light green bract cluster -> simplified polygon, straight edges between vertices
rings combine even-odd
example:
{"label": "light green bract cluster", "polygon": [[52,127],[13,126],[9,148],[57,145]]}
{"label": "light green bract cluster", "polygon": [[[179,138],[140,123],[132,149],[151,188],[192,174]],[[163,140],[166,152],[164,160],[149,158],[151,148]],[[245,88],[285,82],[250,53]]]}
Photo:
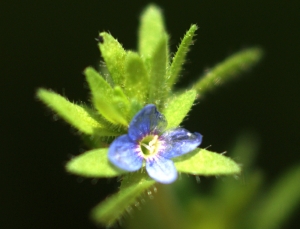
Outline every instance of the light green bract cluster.
{"label": "light green bract cluster", "polygon": [[[82,137],[92,149],[76,157],[67,163],[66,168],[68,172],[84,177],[101,178],[122,177],[119,192],[98,205],[92,212],[92,217],[96,222],[108,225],[115,223],[138,198],[156,182],[147,175],[144,169],[131,173],[119,169],[110,163],[107,156],[109,146],[116,137],[126,134],[128,130],[128,125],[137,112],[141,110],[146,104],[154,104],[165,117],[168,124],[167,129],[178,127],[187,115],[194,103],[196,98],[201,98],[207,92],[216,86],[234,77],[239,73],[251,67],[260,59],[261,51],[256,48],[248,49],[236,54],[204,75],[189,89],[174,92],[174,85],[178,80],[189,48],[193,42],[197,26],[193,24],[183,37],[175,55],[170,58],[169,45],[169,37],[165,29],[162,14],[158,7],[150,4],[142,14],[139,35],[138,52],[126,51],[118,41],[111,35],[105,32],[99,34],[99,46],[105,65],[98,71],[91,67],[86,68],[84,72],[91,91],[92,106],[71,103],[68,99],[50,90],[38,89],[37,97],[56,113],[80,132]],[[185,155],[174,158],[174,163],[178,172],[196,175],[231,175],[240,173],[240,166],[230,159],[220,154],[199,148]]]}

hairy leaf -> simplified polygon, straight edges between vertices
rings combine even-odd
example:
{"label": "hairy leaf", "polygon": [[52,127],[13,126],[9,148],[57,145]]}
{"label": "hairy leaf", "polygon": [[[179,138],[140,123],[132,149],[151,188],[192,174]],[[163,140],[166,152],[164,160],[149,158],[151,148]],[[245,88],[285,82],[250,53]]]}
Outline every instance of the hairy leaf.
{"label": "hairy leaf", "polygon": [[161,36],[157,43],[154,47],[154,51],[149,61],[150,78],[149,85],[149,103],[157,104],[156,105],[160,108],[162,104],[163,105],[167,90],[166,83],[166,71],[168,64],[168,37],[166,34],[165,36]]}
{"label": "hairy leaf", "polygon": [[163,113],[165,116],[168,122],[168,127],[166,128],[174,128],[178,126],[183,120],[186,117],[192,106],[196,97],[196,91],[192,89],[173,97],[168,103],[167,107],[164,109]]}
{"label": "hairy leaf", "polygon": [[182,40],[174,57],[173,58],[170,68],[168,69],[167,76],[168,78],[167,82],[169,87],[172,88],[173,85],[177,82],[180,72],[185,61],[185,59],[190,47],[193,43],[193,39],[196,31],[198,27],[196,26],[198,25],[192,25],[188,31],[187,31]]}
{"label": "hairy leaf", "polygon": [[127,95],[132,98],[135,97],[141,104],[145,103],[148,96],[149,80],[149,76],[144,63],[140,56],[137,53],[133,52],[128,52],[125,63],[125,84],[124,91],[125,89]]}
{"label": "hairy leaf", "polygon": [[45,89],[39,89],[37,93],[37,97],[43,102],[51,109],[54,111],[65,120],[80,131],[86,134],[92,135],[113,136],[117,134],[114,131],[108,130],[106,126],[102,125],[93,117],[88,110],[83,107],[70,102],[64,97],[52,91],[49,91]]}
{"label": "hairy leaf", "polygon": [[91,90],[92,96],[92,100],[94,105],[101,115],[107,119],[109,121],[114,124],[121,124],[125,126],[129,125],[126,119],[126,118],[119,108],[120,107],[117,107],[113,100],[114,98],[114,92],[110,85],[109,85],[97,71],[90,67],[86,68],[85,72],[86,78]]}
{"label": "hairy leaf", "polygon": [[217,153],[211,152],[207,150],[203,149],[197,149],[182,156],[174,158],[175,165],[178,171],[195,175],[228,175],[239,174],[241,170],[240,166],[235,163],[234,161],[229,158]]}
{"label": "hairy leaf", "polygon": [[160,37],[166,35],[164,24],[164,22],[161,10],[156,6],[152,4],[145,9],[141,16],[141,23],[139,29],[139,48],[138,46],[139,54],[143,57],[141,58],[148,59],[153,53],[153,48],[156,47],[160,39]]}
{"label": "hairy leaf", "polygon": [[103,38],[103,42],[99,42],[99,46],[102,56],[105,60],[106,66],[113,80],[115,86],[118,85],[122,87],[123,87],[124,83],[124,64],[126,56],[126,52],[120,43],[114,38],[109,34],[105,32],[103,32],[99,35]]}
{"label": "hairy leaf", "polygon": [[102,149],[97,149],[86,152],[80,155],[75,157],[69,161],[66,165],[66,170],[71,173],[82,176],[86,177],[97,178],[106,178],[118,176],[128,172],[119,169],[112,165],[108,160],[107,154],[108,150],[107,148],[100,148]]}

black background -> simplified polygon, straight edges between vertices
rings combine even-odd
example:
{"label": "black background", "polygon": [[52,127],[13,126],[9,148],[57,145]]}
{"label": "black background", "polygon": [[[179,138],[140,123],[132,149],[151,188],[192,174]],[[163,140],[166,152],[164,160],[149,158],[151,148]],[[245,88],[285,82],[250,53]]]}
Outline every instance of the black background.
{"label": "black background", "polygon": [[[82,72],[89,65],[97,66],[100,56],[95,40],[99,31],[109,31],[128,49],[136,49],[138,18],[147,1],[101,0],[79,1],[33,1],[10,1],[0,2],[0,13],[1,33],[0,37],[1,77],[1,126],[2,140],[1,149],[0,228],[95,228],[88,220],[89,210],[97,203],[116,190],[115,180],[100,180],[95,186],[91,180],[80,180],[76,177],[66,174],[63,166],[70,156],[79,154],[84,149],[74,132],[68,125],[61,121],[55,121],[55,117],[35,98],[35,92],[38,87],[50,88],[66,96],[73,101],[88,101],[88,92]],[[243,78],[225,86],[211,93],[195,107],[184,125],[188,130],[201,132],[204,136],[203,147],[211,145],[211,150],[221,152],[227,150],[241,130],[252,130],[259,134],[261,146],[256,165],[265,171],[267,185],[275,180],[279,174],[300,161],[299,130],[300,125],[299,112],[300,92],[299,48],[300,34],[299,26],[300,12],[300,1],[239,1],[235,0],[221,1],[156,1],[164,10],[168,31],[171,35],[172,50],[174,51],[182,36],[192,23],[197,23],[199,27],[197,41],[193,47],[181,81],[182,85],[188,85],[206,69],[213,66],[231,54],[243,48],[259,45],[266,52],[263,61]],[[295,228],[298,223],[299,208],[283,228]]]}

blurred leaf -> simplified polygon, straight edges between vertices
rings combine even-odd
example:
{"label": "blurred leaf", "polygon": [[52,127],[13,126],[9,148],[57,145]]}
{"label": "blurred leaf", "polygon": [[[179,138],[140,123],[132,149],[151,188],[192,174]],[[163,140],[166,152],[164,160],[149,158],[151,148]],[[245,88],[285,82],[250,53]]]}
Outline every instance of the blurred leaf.
{"label": "blurred leaf", "polygon": [[149,76],[144,63],[140,56],[137,53],[129,51],[126,58],[125,65],[125,85],[124,90],[126,90],[126,93],[130,98],[135,97],[140,103],[144,105],[148,95],[149,81]]}
{"label": "blurred leaf", "polygon": [[164,37],[166,33],[165,31],[164,24],[163,16],[161,12],[160,8],[152,4],[147,7],[146,8],[141,15],[141,21],[139,29],[139,48],[138,46],[139,53],[143,59],[147,59],[152,55],[154,51],[154,47],[158,47],[157,46],[161,39],[161,37]]}
{"label": "blurred leaf", "polygon": [[[257,194],[263,182],[263,177],[261,171],[253,172],[246,177],[244,183],[242,180],[232,179],[231,180],[227,179],[223,181],[217,183],[225,183],[221,186],[216,186],[214,191],[218,194],[215,198],[217,204],[218,205],[214,207],[221,209],[221,205],[224,213],[224,228],[238,228],[239,223],[242,226],[239,228],[245,228],[244,223],[245,225],[244,216],[249,213],[248,208],[250,204],[254,201]],[[218,213],[222,214],[222,210]],[[213,212],[210,213],[213,214]]]}
{"label": "blurred leaf", "polygon": [[[244,217],[248,212],[248,205],[253,202],[253,198],[256,194],[262,181],[260,173],[253,173],[245,183],[231,177],[227,177],[221,179],[217,179],[213,182],[218,185],[216,185],[214,190],[206,193],[201,193],[198,188],[195,193],[191,193],[186,197],[189,201],[184,210],[185,215],[184,216],[186,220],[183,228],[190,229],[200,229],[204,228],[215,229],[230,229],[245,228],[249,223],[244,221]],[[219,189],[219,183],[224,183],[223,187],[227,187],[225,191],[223,188]],[[183,195],[186,195],[186,189]],[[241,227],[238,226],[241,221]]]}
{"label": "blurred leaf", "polygon": [[103,32],[99,35],[103,38],[103,42],[98,42],[99,46],[102,56],[105,61],[106,65],[111,77],[112,77],[114,84],[114,86],[118,85],[122,87],[124,86],[124,65],[126,56],[126,52],[120,43],[114,38],[109,34],[105,32]]}
{"label": "blurred leaf", "polygon": [[168,103],[167,107],[164,109],[163,114],[165,115],[166,119],[168,122],[168,127],[166,128],[174,128],[179,126],[179,125],[187,115],[191,108],[193,104],[196,97],[196,91],[192,89],[187,91],[186,91],[178,95],[173,97]]}
{"label": "blurred leaf", "polygon": [[259,150],[259,139],[256,133],[254,133],[249,131],[247,132],[243,132],[239,134],[235,142],[235,143],[234,147],[230,150],[230,156],[233,158],[242,165],[244,171],[250,168],[254,162],[256,156]]}
{"label": "blurred leaf", "polygon": [[144,172],[137,172],[135,173],[131,173],[126,176],[125,177],[122,182],[121,187],[119,192],[108,198],[104,201],[95,207],[92,211],[92,218],[95,222],[103,224],[107,226],[110,226],[123,216],[126,211],[131,208],[131,207],[145,191],[151,187],[155,182],[154,180],[150,179],[148,175]]}
{"label": "blurred leaf", "polygon": [[201,97],[209,91],[222,84],[232,79],[242,73],[248,70],[260,61],[262,57],[262,50],[258,48],[251,48],[244,50],[232,55],[223,62],[219,64],[209,71],[204,75],[194,84],[193,88],[197,90]]}
{"label": "blurred leaf", "polygon": [[114,96],[113,90],[111,87],[103,78],[97,71],[90,67],[87,67],[84,72],[92,94],[92,98],[94,105],[101,115],[109,121],[113,123],[114,124],[121,124],[125,126],[129,125],[126,119],[118,107],[116,107],[113,101]]}
{"label": "blurred leaf", "polygon": [[[166,185],[157,183],[153,189],[152,187],[150,191],[149,189],[147,193],[148,195],[149,193],[150,201],[140,201],[141,204],[137,203],[138,211],[133,211],[132,217],[127,218],[125,228],[130,229],[185,229],[185,223],[186,218],[185,218],[183,213],[184,209],[182,207],[178,202],[176,194],[174,193],[175,189],[174,184],[183,182],[180,179],[180,182],[176,182],[171,185]],[[187,192],[187,189],[185,189],[185,197]]]}
{"label": "blurred leaf", "polygon": [[300,202],[300,165],[291,169],[280,178],[277,182],[265,196],[261,203],[257,205],[253,212],[253,217],[250,221],[252,226],[251,228],[260,229],[274,229],[281,228],[281,226],[284,222],[290,215],[297,205],[299,206]]}
{"label": "blurred leaf", "polygon": [[37,97],[43,102],[51,109],[54,111],[65,120],[80,131],[86,134],[93,135],[112,136],[117,134],[112,131],[108,130],[105,126],[100,124],[85,108],[78,105],[72,103],[62,96],[54,92],[43,89],[39,89],[37,93]]}
{"label": "blurred leaf", "polygon": [[66,165],[66,170],[71,173],[82,176],[86,177],[97,178],[106,178],[118,176],[128,172],[119,169],[112,165],[108,160],[107,154],[108,150],[107,148],[103,148],[101,149],[97,149],[86,152],[80,155],[75,157],[69,161]]}
{"label": "blurred leaf", "polygon": [[241,170],[240,166],[236,164],[233,160],[222,155],[217,153],[211,152],[205,149],[198,149],[186,154],[175,158],[173,160],[178,171],[180,172],[187,173],[195,175],[229,175],[240,174]]}
{"label": "blurred leaf", "polygon": [[186,33],[183,38],[174,57],[173,58],[170,68],[168,69],[167,76],[168,78],[167,82],[169,87],[172,88],[173,84],[175,84],[177,81],[183,65],[185,61],[185,59],[190,47],[193,43],[193,38],[198,27],[194,23]]}

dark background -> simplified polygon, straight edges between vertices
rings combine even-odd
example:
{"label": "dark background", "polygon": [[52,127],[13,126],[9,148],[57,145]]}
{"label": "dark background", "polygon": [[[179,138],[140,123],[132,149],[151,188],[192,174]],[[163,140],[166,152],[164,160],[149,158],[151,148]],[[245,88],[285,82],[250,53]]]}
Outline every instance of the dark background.
{"label": "dark background", "polygon": [[[1,77],[1,128],[2,138],[1,149],[0,228],[95,228],[88,220],[89,210],[97,203],[116,190],[115,180],[100,180],[96,185],[91,179],[79,180],[76,176],[68,175],[64,170],[64,165],[71,155],[77,155],[84,149],[74,131],[62,121],[56,121],[52,114],[35,98],[35,92],[38,87],[51,88],[59,93],[66,95],[71,101],[87,101],[88,93],[82,72],[84,68],[90,65],[97,66],[100,54],[94,39],[99,31],[109,31],[128,49],[136,49],[138,18],[147,1],[101,0],[79,1],[50,1],[44,0],[14,1],[1,1],[0,8],[1,33],[0,37]],[[299,49],[300,33],[299,29],[300,9],[300,1],[240,1],[236,0],[220,1],[156,1],[164,10],[167,28],[171,36],[172,51],[174,51],[182,36],[193,22],[199,25],[197,40],[189,56],[189,60],[181,81],[183,85],[188,85],[206,69],[213,66],[231,54],[244,48],[258,45],[264,49],[265,56],[262,62],[240,80],[235,81],[211,93],[194,108],[185,125],[189,130],[201,132],[204,136],[203,147],[211,145],[211,150],[221,152],[233,144],[236,137],[242,130],[253,130],[260,136],[261,146],[256,165],[265,171],[267,184],[275,180],[279,174],[300,161],[299,130],[300,124],[299,113],[300,91]],[[283,228],[295,228],[298,224],[299,208]]]}

